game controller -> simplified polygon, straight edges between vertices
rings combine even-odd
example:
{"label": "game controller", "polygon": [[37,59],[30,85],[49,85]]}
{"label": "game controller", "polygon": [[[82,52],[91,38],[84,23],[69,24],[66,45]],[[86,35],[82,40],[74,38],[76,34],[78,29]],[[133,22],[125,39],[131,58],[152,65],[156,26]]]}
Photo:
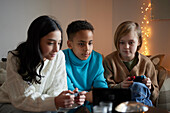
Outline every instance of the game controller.
{"label": "game controller", "polygon": [[75,94],[68,93],[65,95],[74,95],[75,97],[79,96],[79,93],[73,93]]}
{"label": "game controller", "polygon": [[133,80],[135,82],[143,82],[141,81],[147,77],[144,75],[140,75],[142,76],[132,76],[127,80],[132,81]]}
{"label": "game controller", "polygon": [[76,97],[80,94],[78,93],[77,93],[72,94]]}

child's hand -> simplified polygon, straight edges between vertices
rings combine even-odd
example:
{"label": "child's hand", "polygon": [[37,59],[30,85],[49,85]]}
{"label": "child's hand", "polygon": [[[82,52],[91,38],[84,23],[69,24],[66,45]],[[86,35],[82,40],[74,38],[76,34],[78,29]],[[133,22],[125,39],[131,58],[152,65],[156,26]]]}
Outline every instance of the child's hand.
{"label": "child's hand", "polygon": [[83,105],[85,101],[86,97],[85,94],[86,96],[86,91],[81,91],[83,92],[79,92],[77,97],[75,97],[75,102],[79,105]]}
{"label": "child's hand", "polygon": [[57,110],[59,107],[66,108],[72,107],[73,103],[74,105],[74,100],[75,96],[73,95],[69,95],[75,93],[69,90],[68,91],[64,91],[60,93],[56,98],[55,96],[55,103]]}
{"label": "child's hand", "polygon": [[146,78],[141,81],[144,83],[150,90],[151,88],[151,82],[150,78],[146,77]]}
{"label": "child's hand", "polygon": [[133,84],[133,81],[129,81],[130,77],[128,77],[122,82],[121,83],[121,88],[129,88],[129,86]]}
{"label": "child's hand", "polygon": [[86,93],[86,101],[90,101],[88,102],[93,103],[92,91],[90,91]]}
{"label": "child's hand", "polygon": [[73,92],[76,93],[78,93],[78,91],[79,93],[78,88],[75,88]]}
{"label": "child's hand", "polygon": [[86,95],[86,91],[78,92],[78,88],[75,88],[73,92],[75,92],[73,93],[77,95],[75,98],[75,102],[79,105],[83,105],[85,101],[86,96],[84,95]]}

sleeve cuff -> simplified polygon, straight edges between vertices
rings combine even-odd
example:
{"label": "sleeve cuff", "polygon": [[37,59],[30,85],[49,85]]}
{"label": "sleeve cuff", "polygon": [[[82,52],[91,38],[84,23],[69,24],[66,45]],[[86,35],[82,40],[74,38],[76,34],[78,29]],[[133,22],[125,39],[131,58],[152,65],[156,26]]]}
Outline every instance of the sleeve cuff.
{"label": "sleeve cuff", "polygon": [[57,111],[57,109],[55,105],[55,102],[54,98],[56,97],[50,97],[45,99],[47,100],[46,101],[42,103],[42,109],[45,109],[42,111]]}

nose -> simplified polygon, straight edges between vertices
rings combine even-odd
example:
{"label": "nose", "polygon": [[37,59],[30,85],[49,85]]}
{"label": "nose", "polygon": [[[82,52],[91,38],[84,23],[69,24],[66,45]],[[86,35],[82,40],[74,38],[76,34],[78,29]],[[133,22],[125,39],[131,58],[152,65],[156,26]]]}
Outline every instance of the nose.
{"label": "nose", "polygon": [[88,51],[89,49],[89,44],[86,44],[84,48],[85,51]]}
{"label": "nose", "polygon": [[59,44],[55,44],[53,48],[54,53],[55,52],[58,52],[60,49],[60,45]]}
{"label": "nose", "polygon": [[127,42],[124,47],[127,48],[129,48],[129,44]]}

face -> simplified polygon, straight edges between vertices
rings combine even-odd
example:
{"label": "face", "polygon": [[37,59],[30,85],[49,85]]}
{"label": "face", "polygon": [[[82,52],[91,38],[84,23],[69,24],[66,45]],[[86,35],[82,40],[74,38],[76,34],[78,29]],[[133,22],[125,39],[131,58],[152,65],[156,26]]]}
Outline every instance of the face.
{"label": "face", "polygon": [[121,38],[120,37],[119,46],[120,55],[123,61],[131,61],[135,56],[136,50],[137,52],[137,47],[140,45],[136,31],[131,31],[130,33],[126,35]]}
{"label": "face", "polygon": [[40,47],[44,60],[46,59],[51,60],[55,57],[56,53],[59,51],[61,42],[61,32],[59,30],[51,32],[42,38],[41,37],[40,43]]}
{"label": "face", "polygon": [[78,32],[77,32],[73,38],[73,40],[68,40],[68,42],[67,43],[69,48],[72,49],[73,52],[79,59],[84,60],[88,59],[88,58],[90,55],[93,49],[93,32],[89,30],[82,30]]}

